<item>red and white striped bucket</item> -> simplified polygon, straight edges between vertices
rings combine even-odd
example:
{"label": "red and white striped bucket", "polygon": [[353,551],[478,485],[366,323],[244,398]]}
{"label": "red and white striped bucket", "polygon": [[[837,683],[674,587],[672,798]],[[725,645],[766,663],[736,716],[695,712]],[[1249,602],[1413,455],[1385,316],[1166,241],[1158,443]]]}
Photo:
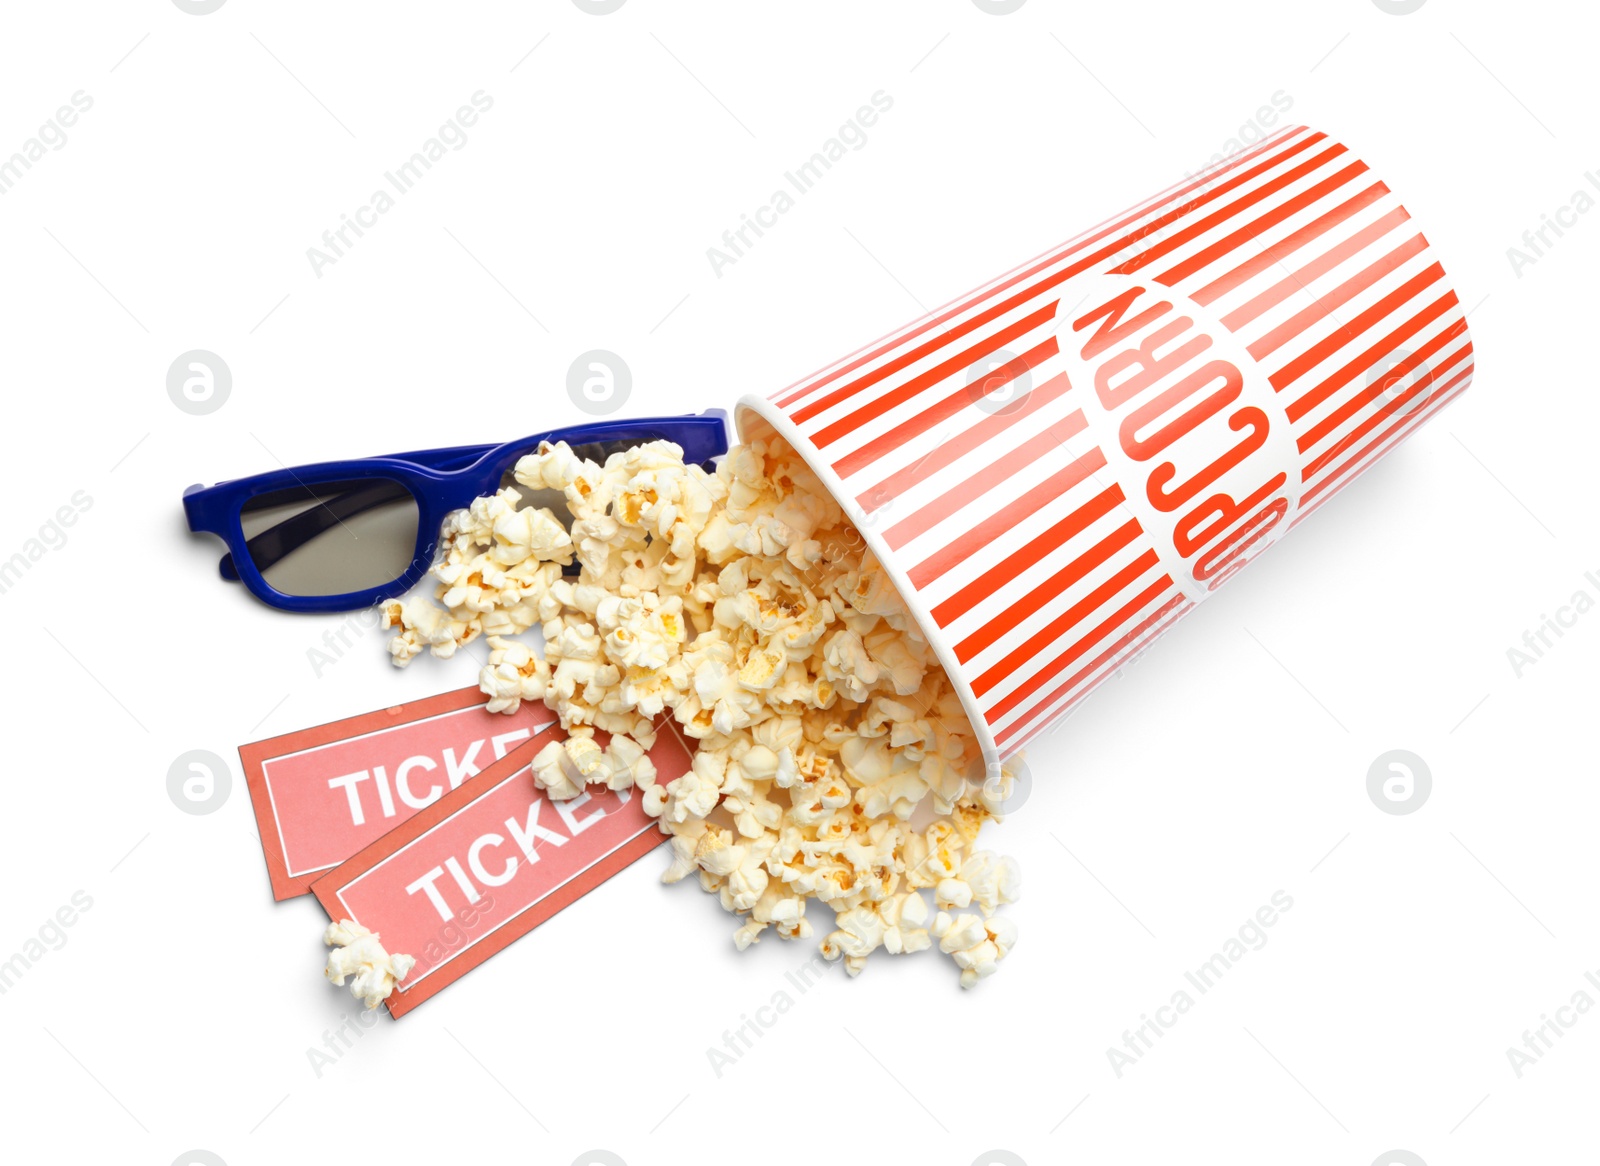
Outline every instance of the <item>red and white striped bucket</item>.
{"label": "red and white striped bucket", "polygon": [[1318,131],[1290,127],[1219,167],[1184,182],[779,393],[741,399],[736,420],[744,441],[781,434],[840,499],[919,620],[961,696],[991,767],[1065,715],[1101,681],[1469,385],[1474,363],[1463,312],[1426,240],[1388,187],[1343,146]]}

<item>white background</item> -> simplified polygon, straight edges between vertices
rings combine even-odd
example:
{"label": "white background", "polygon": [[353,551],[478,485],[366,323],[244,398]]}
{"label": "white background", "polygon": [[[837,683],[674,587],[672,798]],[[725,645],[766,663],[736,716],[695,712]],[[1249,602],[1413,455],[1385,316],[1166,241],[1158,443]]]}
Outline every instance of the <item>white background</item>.
{"label": "white background", "polygon": [[[597,1146],[632,1164],[822,1154],[968,1164],[996,1147],[1028,1161],[1371,1163],[1402,1147],[1429,1164],[1589,1160],[1600,1014],[1589,1013],[1519,1079],[1505,1053],[1600,970],[1593,884],[1598,613],[1585,616],[1518,678],[1506,652],[1600,571],[1590,469],[1599,414],[1590,367],[1600,215],[1587,215],[1519,278],[1506,253],[1600,169],[1590,35],[1579,7],[1433,1],[1402,17],[1366,1],[1085,6],[1036,0],[996,17],[967,0],[791,6],[633,2],[596,17],[565,0],[461,6],[237,0],[197,17],[164,0],[9,7],[0,41],[0,157],[19,147],[80,88],[94,107],[0,199],[6,427],[0,559],[20,550],[77,490],[94,503],[3,596],[9,658],[0,960],[81,889],[94,906],[0,998],[5,1159],[170,1163],[197,1146],[236,1166],[320,1151],[351,1160],[571,1160]],[[216,577],[217,543],[184,533],[182,487],[302,462],[512,436],[583,419],[563,387],[575,355],[605,347],[632,367],[631,414],[694,411],[779,387],[1202,166],[1281,89],[1296,119],[1340,137],[1403,196],[1469,306],[1480,366],[1473,391],[1185,622],[1030,754],[1034,791],[993,842],[1023,862],[1022,941],[998,976],[963,994],[948,959],[876,957],[856,982],[835,968],[718,1080],[705,1051],[781,988],[807,951],[772,939],[735,954],[731,919],[689,884],[661,887],[653,854],[399,1023],[385,1019],[318,1076],[306,1055],[354,1004],[320,979],[322,914],[311,898],[273,905],[234,749],[243,742],[471,683],[474,655],[393,672],[373,631],[317,675],[307,655],[342,619],[276,614]],[[320,278],[305,253],[480,88],[495,102],[454,152]],[[752,251],[717,277],[705,253],[880,88],[894,108]],[[1244,960],[1119,1078],[1106,1054],[1280,888],[1295,905]],[[167,794],[167,767],[192,748],[229,758],[234,789],[215,814],[180,813]],[[1365,790],[1374,758],[1400,747],[1427,761],[1432,797],[1409,817],[1380,813]],[[232,368],[232,395],[211,415],[185,414],[166,395],[167,366],[200,347]]]}

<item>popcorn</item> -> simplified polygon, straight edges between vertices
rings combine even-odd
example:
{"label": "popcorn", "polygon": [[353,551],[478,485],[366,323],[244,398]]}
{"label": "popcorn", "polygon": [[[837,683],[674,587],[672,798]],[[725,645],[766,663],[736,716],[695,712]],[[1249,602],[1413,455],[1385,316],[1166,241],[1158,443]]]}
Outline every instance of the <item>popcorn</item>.
{"label": "popcorn", "polygon": [[659,815],[664,824],[677,824],[706,818],[717,805],[720,798],[721,776],[717,768],[717,755],[713,753],[697,753],[689,772],[669,783],[665,788],[665,803]]}
{"label": "popcorn", "polygon": [[418,599],[405,602],[390,601],[382,605],[380,612],[381,628],[399,627],[402,631],[390,640],[388,647],[396,666],[403,666],[426,647],[440,658],[450,658],[458,646],[474,639],[481,629],[481,623],[474,614],[448,612]]}
{"label": "popcorn", "polygon": [[343,986],[347,976],[352,976],[351,991],[370,1010],[386,999],[416,964],[414,957],[400,954],[390,956],[379,943],[379,935],[346,918],[329,924],[324,934],[324,943],[331,947],[325,971],[328,979],[337,986]]}
{"label": "popcorn", "polygon": [[626,737],[614,736],[604,749],[590,735],[575,733],[566,740],[548,744],[534,758],[532,767],[535,784],[556,801],[570,800],[579,796],[587,784],[603,784],[613,791],[631,788],[636,785],[648,788],[655,783],[656,769],[640,744]]}
{"label": "popcorn", "polygon": [[892,954],[908,953],[926,949],[932,942],[930,934],[925,925],[928,921],[929,909],[921,895],[908,891],[886,901],[878,910],[885,924],[883,940],[885,948]]}
{"label": "popcorn", "polygon": [[941,951],[952,956],[958,967],[962,969],[960,980],[962,987],[973,987],[979,980],[993,974],[1002,958],[1008,954],[1016,939],[1015,925],[1004,919],[985,920],[976,915],[964,914],[953,918],[944,911],[936,916],[931,933],[938,938]]}
{"label": "popcorn", "polygon": [[952,877],[940,880],[935,887],[935,904],[942,912],[951,909],[963,909],[971,905],[973,894],[972,887],[964,880]]}
{"label": "popcorn", "polygon": [[[385,605],[392,660],[402,666],[424,650],[443,658],[482,634],[492,650],[479,678],[491,711],[512,712],[524,701],[540,700],[557,713],[568,737],[541,750],[532,763],[535,780],[554,800],[572,799],[590,785],[643,790],[642,804],[671,843],[664,883],[694,876],[739,922],[732,939],[744,951],[770,929],[785,940],[811,937],[808,901],[825,902],[835,913],[819,948],[856,976],[874,951],[902,954],[937,946],[957,964],[964,988],[991,974],[1015,941],[1015,929],[994,913],[1021,891],[1016,863],[976,847],[982,825],[1000,812],[1016,778],[1007,766],[985,782],[980,751],[958,697],[888,574],[818,478],[789,447],[775,440],[734,447],[713,472],[683,462],[681,449],[667,441],[642,444],[595,463],[558,442],[518,460],[511,486],[450,515],[443,529],[434,598]],[[690,771],[661,785],[646,753],[663,724],[698,744]],[[543,651],[515,638],[537,627]],[[559,497],[571,521],[540,504]]]}
{"label": "popcorn", "polygon": [[539,658],[524,644],[494,636],[489,639],[491,650],[488,666],[480,673],[480,687],[490,698],[486,709],[491,712],[515,713],[523,700],[542,699],[550,683],[551,671],[545,660]]}
{"label": "popcorn", "polygon": [[[495,542],[492,557],[498,562],[513,566],[519,564],[531,556],[542,561],[569,560],[573,543],[567,531],[548,509],[520,509],[503,513],[494,520],[492,530]],[[506,490],[504,496],[514,495],[516,491]]]}
{"label": "popcorn", "polygon": [[971,901],[976,902],[986,917],[992,915],[1001,904],[1014,902],[1020,895],[1020,870],[1014,859],[999,856],[987,851],[979,851],[971,855],[962,866],[963,881],[972,889]]}
{"label": "popcorn", "polygon": [[869,906],[856,906],[840,913],[835,920],[841,925],[824,940],[821,949],[823,956],[833,961],[844,956],[847,974],[854,976],[862,970],[867,956],[883,942],[885,928],[883,918]]}

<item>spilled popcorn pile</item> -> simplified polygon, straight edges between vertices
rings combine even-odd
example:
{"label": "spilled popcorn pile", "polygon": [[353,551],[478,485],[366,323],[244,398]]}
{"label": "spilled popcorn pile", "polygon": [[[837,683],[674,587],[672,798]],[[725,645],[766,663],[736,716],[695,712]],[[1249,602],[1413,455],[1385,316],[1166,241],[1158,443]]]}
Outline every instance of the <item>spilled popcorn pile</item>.
{"label": "spilled popcorn pile", "polygon": [[[436,598],[391,602],[382,611],[394,663],[403,666],[425,649],[443,658],[482,634],[493,651],[479,681],[493,711],[514,712],[522,701],[540,700],[557,713],[569,739],[543,748],[532,763],[536,781],[553,800],[573,799],[588,784],[643,789],[644,806],[671,839],[670,884],[692,874],[742,921],[733,936],[742,951],[770,926],[784,939],[809,938],[808,900],[817,899],[835,912],[820,951],[855,975],[878,947],[897,954],[937,945],[957,963],[964,988],[991,974],[1016,942],[1015,926],[994,912],[1018,896],[1016,862],[977,847],[980,829],[1012,792],[1009,768],[984,783],[980,751],[958,697],[886,573],[820,481],[787,445],[758,443],[733,447],[713,473],[683,462],[679,446],[657,441],[611,455],[602,467],[558,443],[520,460],[513,476],[534,498],[508,487],[450,515],[444,526]],[[690,773],[662,786],[646,753],[668,715],[698,746]],[[544,655],[511,637],[539,625]],[[537,500],[564,497],[570,529]],[[582,569],[576,579],[562,575],[574,558]]]}

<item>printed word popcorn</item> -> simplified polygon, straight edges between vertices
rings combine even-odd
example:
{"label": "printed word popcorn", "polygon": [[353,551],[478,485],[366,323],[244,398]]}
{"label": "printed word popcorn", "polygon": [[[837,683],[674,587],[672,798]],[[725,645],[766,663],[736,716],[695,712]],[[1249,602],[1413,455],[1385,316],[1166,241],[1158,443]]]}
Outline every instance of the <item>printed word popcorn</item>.
{"label": "printed word popcorn", "polygon": [[[1015,926],[995,913],[1021,890],[1016,863],[978,847],[980,829],[1011,793],[1010,769],[984,784],[981,754],[958,697],[890,580],[820,481],[786,445],[758,443],[732,448],[713,473],[683,462],[679,446],[657,441],[611,455],[603,466],[548,443],[515,466],[517,488],[505,488],[451,515],[444,525],[434,596],[387,603],[382,611],[393,662],[403,666],[424,650],[442,658],[481,635],[492,650],[479,680],[491,711],[513,712],[524,701],[542,701],[557,713],[569,739],[543,748],[533,762],[535,781],[555,800],[573,799],[589,784],[642,789],[645,807],[671,841],[670,884],[692,875],[741,921],[733,937],[741,951],[769,928],[785,939],[811,938],[810,900],[833,910],[819,949],[854,976],[880,947],[894,955],[935,946],[952,957],[967,988],[993,972],[1016,942]],[[662,785],[645,754],[667,716],[698,746],[690,773]],[[532,501],[563,497],[570,524]],[[538,626],[544,650],[512,638]]]}

